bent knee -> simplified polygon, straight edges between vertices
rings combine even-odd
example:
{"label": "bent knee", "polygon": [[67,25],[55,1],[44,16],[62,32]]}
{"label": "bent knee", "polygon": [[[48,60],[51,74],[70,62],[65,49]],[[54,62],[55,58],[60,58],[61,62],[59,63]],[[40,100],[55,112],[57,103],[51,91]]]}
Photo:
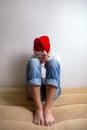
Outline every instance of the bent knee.
{"label": "bent knee", "polygon": [[47,66],[48,65],[50,67],[55,68],[56,67],[60,67],[60,65],[57,59],[52,59],[48,60]]}
{"label": "bent knee", "polygon": [[40,62],[39,59],[35,58],[31,58],[28,62],[28,64],[32,65],[36,65],[41,63]]}

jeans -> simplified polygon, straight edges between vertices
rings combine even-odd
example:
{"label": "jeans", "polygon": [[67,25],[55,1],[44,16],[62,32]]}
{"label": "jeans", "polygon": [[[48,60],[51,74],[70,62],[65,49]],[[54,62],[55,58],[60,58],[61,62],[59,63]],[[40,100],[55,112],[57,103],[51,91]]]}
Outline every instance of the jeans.
{"label": "jeans", "polygon": [[49,59],[46,64],[45,66],[46,70],[46,76],[44,81],[43,83],[41,76],[42,78],[41,71],[41,64],[38,58],[31,58],[28,62],[26,72],[26,84],[27,82],[26,86],[26,90],[28,97],[32,98],[32,96],[29,90],[31,84],[32,85],[37,85],[41,87],[41,100],[44,101],[46,96],[46,85],[51,85],[57,88],[56,90],[56,94],[54,95],[54,99],[58,97],[59,96],[61,92],[60,81],[60,65],[58,61],[59,60],[53,59]]}

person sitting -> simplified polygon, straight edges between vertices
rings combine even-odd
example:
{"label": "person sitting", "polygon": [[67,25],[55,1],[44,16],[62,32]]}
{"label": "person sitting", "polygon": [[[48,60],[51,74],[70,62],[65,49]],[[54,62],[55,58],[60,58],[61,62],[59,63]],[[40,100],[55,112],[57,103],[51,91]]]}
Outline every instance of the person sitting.
{"label": "person sitting", "polygon": [[[26,76],[27,82],[26,88],[28,97],[33,99],[35,106],[35,112],[34,116],[33,123],[39,125],[51,126],[52,125],[56,122],[54,117],[52,113],[52,101],[57,98],[58,98],[61,92],[60,81],[60,71],[61,73],[60,67],[60,63],[58,58],[51,53],[50,48],[50,41],[48,36],[41,36],[39,37],[34,39],[33,52],[33,54],[29,60],[27,64]],[[44,106],[42,105],[42,101],[46,102],[45,103]]]}

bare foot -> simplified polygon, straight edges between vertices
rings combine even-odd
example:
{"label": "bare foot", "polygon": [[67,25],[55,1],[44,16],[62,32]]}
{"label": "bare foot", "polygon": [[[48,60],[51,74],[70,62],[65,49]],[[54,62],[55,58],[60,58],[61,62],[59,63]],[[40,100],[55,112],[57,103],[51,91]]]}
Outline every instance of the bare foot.
{"label": "bare foot", "polygon": [[43,110],[36,110],[35,113],[33,123],[38,125],[42,125],[43,127],[44,123],[43,112]]}
{"label": "bare foot", "polygon": [[55,124],[55,119],[53,115],[52,114],[51,109],[44,108],[44,114],[43,112],[44,116],[44,124],[47,126],[51,126]]}

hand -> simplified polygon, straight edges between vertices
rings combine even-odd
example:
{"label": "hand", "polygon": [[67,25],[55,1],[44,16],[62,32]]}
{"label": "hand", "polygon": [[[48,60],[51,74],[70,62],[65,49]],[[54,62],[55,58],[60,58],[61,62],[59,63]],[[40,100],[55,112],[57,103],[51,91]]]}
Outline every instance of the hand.
{"label": "hand", "polygon": [[40,59],[40,62],[46,64],[46,63],[48,60],[48,55],[47,54],[43,54],[39,59]]}

